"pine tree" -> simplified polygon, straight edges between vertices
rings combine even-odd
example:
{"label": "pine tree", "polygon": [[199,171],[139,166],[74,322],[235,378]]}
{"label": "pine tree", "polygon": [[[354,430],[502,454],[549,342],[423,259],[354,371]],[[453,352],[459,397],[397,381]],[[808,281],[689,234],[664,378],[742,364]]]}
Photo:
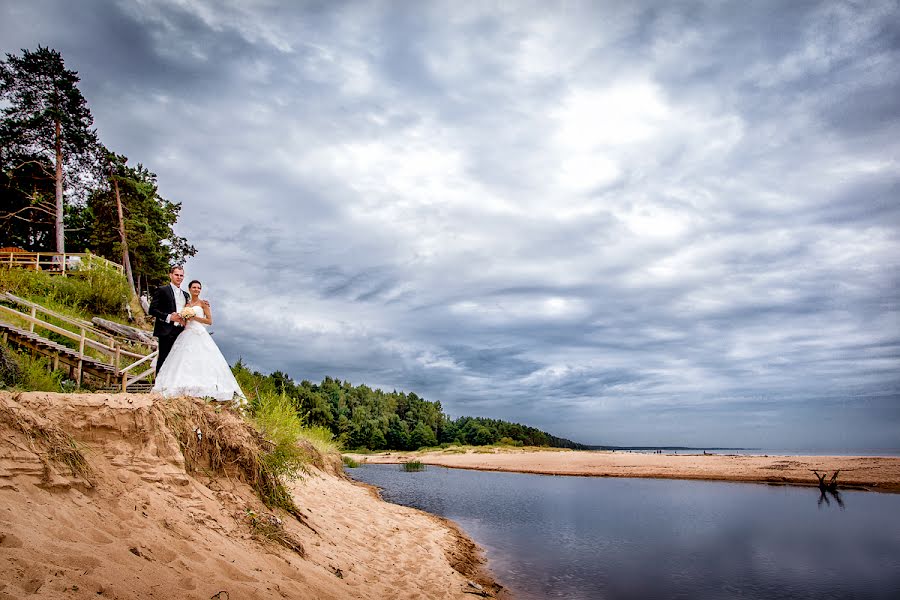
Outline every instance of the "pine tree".
{"label": "pine tree", "polygon": [[44,47],[39,47],[34,53],[24,49],[21,57],[7,53],[6,61],[0,61],[0,99],[4,104],[0,126],[0,164],[10,183],[17,181],[16,172],[26,169],[53,183],[53,194],[41,193],[39,189],[46,191],[47,186],[16,187],[4,189],[4,195],[18,196],[19,202],[0,210],[0,222],[10,223],[28,213],[52,222],[56,252],[65,252],[65,223],[66,202],[77,202],[77,196],[84,186],[99,178],[99,146],[92,116],[78,87],[79,78],[77,72],[66,69],[60,52]]}

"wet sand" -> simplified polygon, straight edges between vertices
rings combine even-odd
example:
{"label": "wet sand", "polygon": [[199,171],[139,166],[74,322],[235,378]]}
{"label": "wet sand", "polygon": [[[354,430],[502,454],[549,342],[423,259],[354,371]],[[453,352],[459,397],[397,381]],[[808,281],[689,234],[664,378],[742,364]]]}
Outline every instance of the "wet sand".
{"label": "wet sand", "polygon": [[812,486],[819,485],[813,470],[830,478],[835,471],[840,471],[837,481],[840,488],[900,493],[900,457],[828,456],[751,456],[720,454],[703,455],[638,453],[634,452],[546,450],[497,448],[491,450],[450,448],[446,450],[423,452],[390,452],[364,455],[348,454],[358,461],[372,463],[401,463],[410,460],[453,468],[555,475],[687,479]]}

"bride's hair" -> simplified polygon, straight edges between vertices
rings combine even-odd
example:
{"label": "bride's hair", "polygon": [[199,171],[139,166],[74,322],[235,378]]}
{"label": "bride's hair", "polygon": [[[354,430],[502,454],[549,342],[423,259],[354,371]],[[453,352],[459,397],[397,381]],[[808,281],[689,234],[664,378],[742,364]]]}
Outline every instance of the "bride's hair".
{"label": "bride's hair", "polygon": [[201,286],[201,290],[202,288],[202,283],[198,280],[191,280],[188,285],[188,290],[195,283]]}

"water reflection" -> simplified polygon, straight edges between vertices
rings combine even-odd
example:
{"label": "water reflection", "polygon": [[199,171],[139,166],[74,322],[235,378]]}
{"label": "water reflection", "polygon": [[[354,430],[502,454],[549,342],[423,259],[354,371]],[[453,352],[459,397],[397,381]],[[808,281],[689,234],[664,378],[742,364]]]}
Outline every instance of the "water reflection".
{"label": "water reflection", "polygon": [[421,473],[405,473],[390,465],[369,465],[348,471],[353,477],[382,487],[387,500],[419,508],[454,520],[487,551],[490,567],[517,600],[556,598],[576,599],[659,598],[899,598],[900,589],[900,495],[820,489],[819,508],[840,507],[840,512],[812,509],[810,488],[668,480],[553,477],[507,473],[469,471],[431,467]]}
{"label": "water reflection", "polygon": [[834,499],[842,511],[845,507],[839,491],[836,489],[820,489],[820,495],[818,501],[818,506],[821,508],[824,504],[829,507],[831,503],[828,497],[830,495]]}
{"label": "water reflection", "polygon": [[843,510],[845,507],[840,495],[837,482],[841,470],[836,470],[829,480],[827,472],[820,475],[815,469],[813,472],[817,478],[820,491],[820,496],[817,504],[821,508],[823,504],[830,506],[829,495],[834,498],[839,507]]}

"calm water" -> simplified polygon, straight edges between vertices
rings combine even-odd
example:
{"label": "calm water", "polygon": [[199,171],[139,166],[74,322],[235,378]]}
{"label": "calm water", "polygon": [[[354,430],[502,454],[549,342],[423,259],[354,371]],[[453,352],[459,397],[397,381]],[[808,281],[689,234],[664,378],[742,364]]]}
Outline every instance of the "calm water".
{"label": "calm water", "polygon": [[406,473],[396,465],[366,465],[347,471],[353,478],[382,487],[384,499],[453,519],[485,550],[493,573],[518,599],[721,598],[900,598],[900,495],[848,491],[840,493],[841,507],[833,496],[822,501],[818,489],[672,480],[559,477],[427,467],[424,472]]}

